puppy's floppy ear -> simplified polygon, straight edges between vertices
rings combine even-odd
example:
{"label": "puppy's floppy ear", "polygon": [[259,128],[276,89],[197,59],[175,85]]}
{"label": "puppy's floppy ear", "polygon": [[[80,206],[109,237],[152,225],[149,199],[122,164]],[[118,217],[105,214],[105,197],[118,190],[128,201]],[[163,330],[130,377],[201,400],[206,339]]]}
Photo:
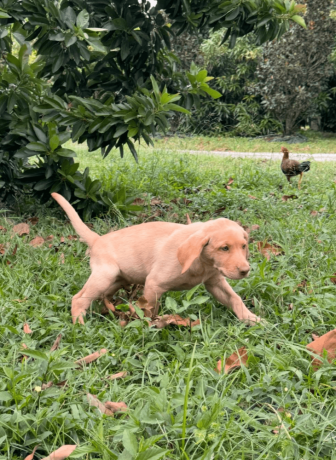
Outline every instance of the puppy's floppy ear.
{"label": "puppy's floppy ear", "polygon": [[185,273],[191,266],[195,259],[199,257],[204,247],[209,241],[209,236],[204,234],[203,232],[197,232],[189,237],[185,242],[180,245],[177,251],[177,256],[179,261],[182,266],[182,270],[181,274]]}
{"label": "puppy's floppy ear", "polygon": [[249,256],[249,246],[248,248],[249,240],[249,233],[245,231],[244,232],[244,237],[246,241],[246,257],[248,260]]}

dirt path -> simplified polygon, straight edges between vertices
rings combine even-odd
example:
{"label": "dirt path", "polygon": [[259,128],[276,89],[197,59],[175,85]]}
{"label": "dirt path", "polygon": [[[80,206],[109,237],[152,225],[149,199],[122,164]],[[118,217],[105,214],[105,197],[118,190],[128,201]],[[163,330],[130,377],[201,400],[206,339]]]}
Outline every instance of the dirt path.
{"label": "dirt path", "polygon": [[[224,151],[226,152],[220,151],[182,150],[175,150],[179,152],[194,154],[200,154],[213,155],[225,157],[241,158],[262,159],[281,160],[283,155],[280,153],[266,153],[268,152],[260,153],[244,152]],[[318,161],[336,161],[336,154],[325,153],[313,154],[299,154],[291,153],[290,156],[291,159],[295,159],[301,161],[307,160]]]}

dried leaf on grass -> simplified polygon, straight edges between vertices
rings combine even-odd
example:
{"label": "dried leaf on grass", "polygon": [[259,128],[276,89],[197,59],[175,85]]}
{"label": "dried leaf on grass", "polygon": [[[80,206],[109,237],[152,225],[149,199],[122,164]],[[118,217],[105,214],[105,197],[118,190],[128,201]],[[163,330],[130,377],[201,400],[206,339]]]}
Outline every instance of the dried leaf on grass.
{"label": "dried leaf on grass", "polygon": [[154,319],[154,320],[150,322],[149,326],[154,326],[159,329],[166,327],[171,324],[181,326],[187,327],[191,327],[191,328],[199,324],[200,324],[200,320],[197,320],[192,322],[190,318],[182,318],[181,316],[177,315],[162,315],[164,316],[159,316]]}
{"label": "dried leaf on grass", "polygon": [[54,351],[58,349],[62,336],[62,334],[59,334],[56,339],[54,343],[51,348],[51,351]]}
{"label": "dried leaf on grass", "polygon": [[75,364],[81,365],[88,364],[96,360],[100,357],[108,352],[108,350],[106,349],[101,349],[101,350],[91,354],[76,361],[75,360]]}
{"label": "dried leaf on grass", "polygon": [[105,377],[109,380],[114,380],[124,378],[127,376],[127,371],[121,371],[121,372],[111,375],[107,377]]}
{"label": "dried leaf on grass", "polygon": [[230,177],[228,182],[227,185],[230,186],[234,181],[235,180],[231,177]]}
{"label": "dried leaf on grass", "polygon": [[142,206],[146,203],[145,202],[144,200],[140,198],[136,198],[132,203],[132,205],[137,206]]}
{"label": "dried leaf on grass", "polygon": [[39,222],[39,218],[35,216],[36,217],[29,218],[27,219],[33,226],[37,224]]}
{"label": "dried leaf on grass", "polygon": [[336,274],[335,272],[331,278],[330,276],[330,281],[334,284],[336,284]]}
{"label": "dried leaf on grass", "polygon": [[64,253],[61,253],[60,255],[60,259],[59,264],[64,264],[65,262],[65,260]]}
{"label": "dried leaf on grass", "polygon": [[[336,329],[330,331],[322,336],[317,338],[306,346],[307,349],[321,356],[322,356],[324,349],[327,353],[327,359],[330,363],[335,359],[336,355]],[[319,368],[322,363],[322,361],[317,358],[313,358],[312,365],[313,369],[316,370]]]}
{"label": "dried leaf on grass", "polygon": [[310,212],[311,216],[315,217],[320,213],[318,211],[314,211],[314,210]]}
{"label": "dried leaf on grass", "polygon": [[6,233],[7,231],[7,229],[5,227],[1,226],[0,227],[0,232],[2,233]]}
{"label": "dried leaf on grass", "polygon": [[29,324],[28,323],[24,323],[23,328],[24,333],[28,334],[32,334],[33,332],[30,328]]}
{"label": "dried leaf on grass", "polygon": [[248,195],[249,198],[253,200],[257,200],[257,197],[256,197],[252,195]]}
{"label": "dried leaf on grass", "polygon": [[53,382],[51,381],[48,382],[43,384],[42,383],[41,390],[45,390],[53,386]]}
{"label": "dried leaf on grass", "polygon": [[22,223],[15,225],[12,230],[14,230],[12,231],[20,236],[27,234],[27,236],[30,232],[30,229],[28,224],[26,223]]}
{"label": "dried leaf on grass", "polygon": [[128,410],[128,409],[127,405],[123,402],[112,402],[108,401],[104,403],[101,402],[96,396],[89,393],[86,394],[90,406],[92,406],[97,407],[99,411],[103,414],[110,416],[114,416],[115,413],[120,412],[124,412]]}
{"label": "dried leaf on grass", "polygon": [[50,454],[49,456],[42,459],[43,460],[63,460],[67,458],[73,453],[77,446],[75,445],[64,445]]}
{"label": "dried leaf on grass", "polygon": [[47,236],[45,240],[48,241],[52,241],[54,237],[53,235],[48,235],[50,236]]}
{"label": "dried leaf on grass", "polygon": [[33,460],[34,456],[38,446],[35,446],[31,454],[24,458],[26,459],[23,460]]}
{"label": "dried leaf on grass", "polygon": [[153,307],[151,306],[149,306],[147,299],[143,296],[141,296],[137,301],[136,303],[138,307],[144,311],[145,316],[149,318],[152,317],[152,313]]}
{"label": "dried leaf on grass", "polygon": [[192,223],[192,222],[190,218],[188,212],[186,215],[187,225],[193,224]]}
{"label": "dried leaf on grass", "polygon": [[[240,368],[242,364],[247,367],[247,358],[248,360],[247,349],[244,347],[240,347],[237,352],[235,352],[229,357],[225,360],[224,371],[225,375],[229,373],[233,370],[237,368]],[[215,370],[219,373],[223,372],[222,371],[222,360],[217,361],[217,366]]]}
{"label": "dried leaf on grass", "polygon": [[17,251],[18,245],[16,244],[13,250],[12,255],[16,255]]}
{"label": "dried leaf on grass", "polygon": [[43,245],[45,241],[43,237],[39,236],[36,237],[28,243],[33,247],[37,247]]}
{"label": "dried leaf on grass", "polygon": [[294,195],[286,195],[282,196],[282,201],[286,202],[287,201],[290,199],[297,199],[298,197],[299,196],[292,194]]}
{"label": "dried leaf on grass", "polygon": [[215,213],[213,214],[218,214],[222,212],[226,209],[226,206],[222,206],[224,207],[219,208],[213,212]]}
{"label": "dried leaf on grass", "polygon": [[150,202],[151,206],[159,205],[163,202],[161,200],[157,198],[152,198]]}
{"label": "dried leaf on grass", "polygon": [[259,241],[257,244],[258,250],[263,256],[267,258],[267,260],[270,260],[271,255],[277,256],[283,254],[283,251],[281,247],[276,244],[271,244]]}
{"label": "dried leaf on grass", "polygon": [[5,246],[4,244],[0,244],[0,254],[5,254],[6,251]]}

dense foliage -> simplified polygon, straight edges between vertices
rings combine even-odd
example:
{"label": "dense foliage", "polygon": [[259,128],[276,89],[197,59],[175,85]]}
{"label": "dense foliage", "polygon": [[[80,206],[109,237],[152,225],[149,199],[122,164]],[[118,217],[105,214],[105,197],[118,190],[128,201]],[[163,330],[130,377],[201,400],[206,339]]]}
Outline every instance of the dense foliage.
{"label": "dense foliage", "polygon": [[[69,199],[78,198],[86,218],[93,212],[98,212],[113,203],[124,208],[127,202],[120,203],[115,196],[102,192],[100,181],[91,181],[88,172],[80,173],[78,164],[74,163],[72,151],[62,146],[69,138],[80,143],[86,142],[90,151],[100,148],[104,157],[115,147],[122,153],[127,145],[136,159],[135,141],[151,142],[150,135],[158,129],[165,130],[168,126],[168,120],[175,111],[184,111],[199,103],[201,96],[220,96],[206,84],[209,79],[205,70],[186,73],[178,70],[175,57],[170,51],[170,36],[195,29],[199,30],[227,28],[226,38],[233,47],[237,38],[253,31],[259,43],[281,36],[288,29],[290,17],[297,18],[295,2],[265,0],[237,2],[160,0],[154,8],[149,2],[133,0],[121,1],[63,0],[0,0],[0,50],[4,59],[0,83],[0,169],[1,200],[12,201],[18,191],[25,190],[46,201],[51,191],[58,191]],[[22,45],[18,56],[12,51],[14,39]],[[38,59],[28,59],[31,47]],[[35,164],[28,160],[35,156]],[[171,21],[167,24],[163,14]]]}
{"label": "dense foliage", "polygon": [[223,96],[215,100],[205,100],[200,107],[191,111],[191,115],[181,115],[179,129],[182,131],[209,134],[215,134],[228,132],[232,135],[237,135],[241,136],[261,134],[279,130],[279,123],[267,115],[260,103],[260,97],[251,96],[248,89],[253,84],[259,58],[262,53],[262,47],[257,45],[256,36],[250,35],[238,39],[233,49],[226,43],[221,43],[225,29],[211,33],[209,38],[204,40],[200,48],[207,69],[215,79],[213,85]]}
{"label": "dense foliage", "polygon": [[303,10],[307,6],[305,17],[307,28],[303,29],[300,25],[292,24],[290,30],[284,35],[280,41],[275,41],[264,45],[262,58],[256,74],[257,82],[254,89],[254,93],[262,96],[262,102],[267,111],[283,123],[285,133],[290,134],[297,128],[299,121],[305,116],[311,116],[317,113],[318,107],[318,98],[320,94],[326,87],[328,80],[333,72],[333,65],[330,58],[330,54],[335,41],[336,29],[336,21],[330,16],[333,0],[308,0],[301,6]]}

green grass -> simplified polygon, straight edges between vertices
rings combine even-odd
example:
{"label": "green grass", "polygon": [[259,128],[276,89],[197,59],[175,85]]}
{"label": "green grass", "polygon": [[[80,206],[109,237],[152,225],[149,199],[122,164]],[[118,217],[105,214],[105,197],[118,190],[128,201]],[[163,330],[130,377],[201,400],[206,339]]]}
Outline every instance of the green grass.
{"label": "green grass", "polygon": [[[90,166],[94,177],[101,178],[105,188],[116,182],[127,187],[128,194],[148,200],[159,195],[163,203],[154,208],[146,205],[142,216],[131,216],[120,222],[96,219],[93,223],[96,231],[104,234],[110,227],[136,223],[160,210],[163,214],[155,219],[183,221],[187,211],[193,220],[224,216],[246,225],[259,224],[260,230],[252,234],[250,245],[252,271],[248,279],[229,282],[253,311],[266,319],[269,324],[246,327],[230,312],[211,298],[201,305],[192,304],[182,315],[201,319],[201,324],[191,331],[173,326],[163,330],[149,329],[145,322],[137,321],[122,329],[115,318],[98,315],[100,304],[94,304],[84,327],[72,325],[70,317],[71,297],[82,288],[90,272],[85,244],[65,238],[66,244],[60,243],[60,237],[74,234],[72,227],[64,222],[61,210],[44,208],[38,209],[39,222],[30,228],[30,236],[12,237],[11,227],[36,213],[31,203],[17,206],[25,211],[24,216],[1,211],[0,224],[9,230],[0,237],[7,250],[0,258],[1,359],[0,380],[0,460],[22,460],[39,444],[35,458],[40,459],[63,444],[79,444],[83,450],[74,451],[83,459],[162,459],[180,460],[335,459],[336,414],[335,407],[336,367],[325,362],[318,372],[312,372],[310,357],[305,348],[313,332],[321,335],[335,327],[336,291],[329,278],[336,270],[335,172],[328,164],[315,163],[304,177],[301,191],[296,190],[297,178],[289,188],[277,162],[227,159],[142,150],[138,167],[129,155],[122,161],[115,152],[102,163],[97,153],[91,154],[77,148],[82,167]],[[248,366],[228,375],[218,375],[214,370],[218,359],[228,356],[242,346],[248,347]],[[129,406],[129,413],[114,418],[103,416],[96,409],[89,406],[85,396],[87,392],[97,395],[101,401],[123,401]],[[255,242],[267,239],[282,246],[285,254],[267,261],[258,253]],[[108,348],[108,353],[82,370],[73,367],[73,361],[102,348]],[[46,236],[54,234],[54,240],[39,248],[29,247],[28,242],[37,235]],[[164,301],[169,296],[181,306],[188,293],[171,292],[164,297],[161,308],[164,313],[170,312]],[[45,391],[36,391],[46,382],[68,381],[67,387],[53,386]],[[129,373],[124,380],[107,381],[105,376],[124,370]],[[35,352],[30,359],[22,361],[22,342]],[[59,333],[63,335],[60,350],[50,353],[50,348]],[[279,417],[286,428],[276,435],[272,431],[279,423]],[[299,199],[283,202],[281,196],[295,193]],[[29,322],[33,335],[23,334],[24,321]],[[235,179],[230,191],[223,188],[230,176]],[[201,285],[192,296],[207,295]],[[323,209],[316,218],[309,213]],[[187,206],[183,202],[184,197],[191,201]],[[226,207],[218,215],[214,211]]]}
{"label": "green grass", "polygon": [[155,147],[159,148],[187,150],[220,151],[255,152],[280,152],[281,146],[286,145],[291,152],[312,154],[315,153],[336,153],[336,135],[331,133],[317,133],[310,131],[302,131],[302,134],[308,137],[308,142],[297,144],[291,144],[272,142],[266,140],[260,139],[218,136],[219,137],[196,136],[190,137],[170,137],[162,139],[155,139]]}

